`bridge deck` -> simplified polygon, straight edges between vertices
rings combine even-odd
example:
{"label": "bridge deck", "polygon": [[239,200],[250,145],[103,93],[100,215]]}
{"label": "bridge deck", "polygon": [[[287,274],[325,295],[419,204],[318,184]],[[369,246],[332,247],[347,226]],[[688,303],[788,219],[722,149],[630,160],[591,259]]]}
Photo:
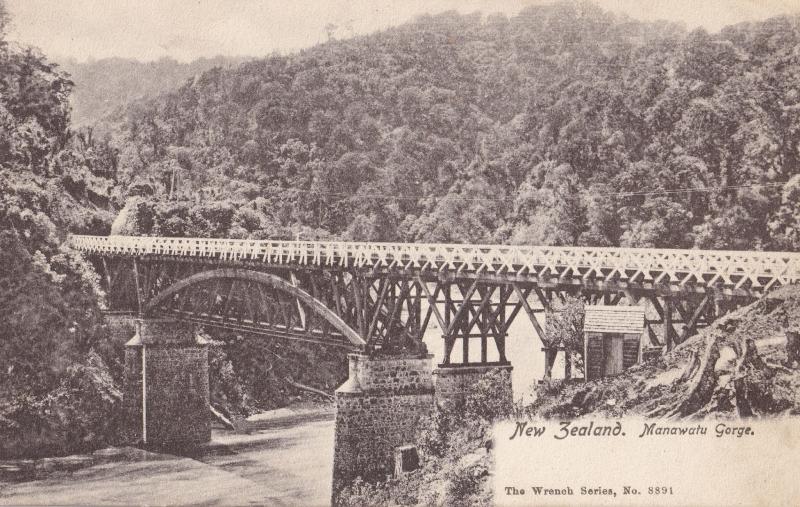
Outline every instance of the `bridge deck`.
{"label": "bridge deck", "polygon": [[114,236],[76,236],[70,238],[72,246],[84,252],[112,256],[164,256],[215,259],[222,261],[255,261],[276,265],[387,269],[442,272],[458,274],[507,275],[535,280],[548,279],[576,279],[718,288],[760,292],[800,280],[800,253],[788,252],[718,251],[698,250],[488,245],[384,243],[324,241],[294,241]]}

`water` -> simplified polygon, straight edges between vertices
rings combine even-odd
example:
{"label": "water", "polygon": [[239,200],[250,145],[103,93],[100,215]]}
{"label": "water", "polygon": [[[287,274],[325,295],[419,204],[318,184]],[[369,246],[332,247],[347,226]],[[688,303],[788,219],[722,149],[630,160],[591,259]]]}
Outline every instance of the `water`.
{"label": "water", "polygon": [[334,422],[332,409],[301,412],[298,416],[263,422],[260,428],[250,434],[237,434],[231,431],[215,430],[212,442],[192,458],[153,453],[134,461],[123,461],[97,465],[70,473],[56,474],[45,479],[16,484],[0,484],[0,505],[96,505],[100,504],[149,505],[296,505],[300,506],[329,505],[332,473]]}

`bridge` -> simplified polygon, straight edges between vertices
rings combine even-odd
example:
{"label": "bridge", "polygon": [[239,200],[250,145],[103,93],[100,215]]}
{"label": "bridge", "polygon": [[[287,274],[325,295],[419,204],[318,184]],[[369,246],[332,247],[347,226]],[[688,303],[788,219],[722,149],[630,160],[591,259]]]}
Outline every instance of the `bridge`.
{"label": "bridge", "polygon": [[[150,316],[169,315],[192,322],[280,338],[324,344],[371,352],[418,348],[431,318],[436,320],[445,342],[445,364],[488,363],[488,340],[493,340],[498,363],[506,361],[504,344],[510,324],[519,313],[524,311],[545,349],[558,348],[545,334],[541,314],[551,309],[554,298],[580,294],[591,303],[649,305],[647,331],[652,347],[672,347],[721,314],[755,299],[768,290],[800,280],[800,253],[568,247],[251,240],[190,238],[72,236],[71,245],[87,254],[97,265],[112,311],[128,311]],[[462,352],[460,360],[454,362],[453,351],[460,340]],[[479,353],[470,353],[472,340],[479,341]]]}
{"label": "bridge", "polygon": [[[415,439],[420,418],[431,414],[435,400],[444,403],[462,400],[464,392],[488,371],[498,369],[505,375],[496,395],[511,400],[510,362],[505,353],[510,324],[522,313],[541,342],[545,360],[545,378],[549,378],[558,353],[562,350],[569,366],[569,350],[547,335],[545,315],[569,295],[581,297],[589,304],[645,306],[648,353],[672,348],[718,317],[776,288],[800,280],[799,253],[528,246],[378,243],[190,238],[72,236],[69,242],[95,264],[111,311],[136,315],[136,333],[126,346],[123,406],[134,438],[141,442],[175,443],[210,439],[207,346],[185,323],[190,323],[349,351],[350,377],[338,390],[334,460],[334,490],[355,477],[382,477],[391,472]],[[443,361],[434,371],[423,337],[432,320],[436,322],[444,343]]]}

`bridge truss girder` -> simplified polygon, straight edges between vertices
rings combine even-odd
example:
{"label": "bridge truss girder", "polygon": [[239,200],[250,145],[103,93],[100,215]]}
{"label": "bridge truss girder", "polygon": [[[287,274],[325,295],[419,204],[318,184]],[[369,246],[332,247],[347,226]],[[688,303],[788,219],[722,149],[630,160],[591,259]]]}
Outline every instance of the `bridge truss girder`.
{"label": "bridge truss girder", "polygon": [[[273,337],[385,353],[423,349],[423,334],[432,320],[442,329],[446,365],[507,364],[506,348],[509,326],[521,312],[526,315],[546,351],[557,350],[545,337],[543,316],[552,306],[555,298],[564,299],[567,294],[582,297],[589,304],[647,304],[646,332],[651,346],[672,348],[717,317],[758,296],[745,289],[670,284],[668,279],[659,284],[625,281],[544,277],[538,279],[506,273],[456,273],[449,271],[323,266],[290,266],[257,262],[150,255],[137,257],[104,255],[95,257],[112,310],[157,315],[170,315],[202,325]],[[156,305],[150,303],[181,281],[210,270],[235,269],[272,275],[313,298],[324,310],[286,289],[276,289],[243,277],[213,277],[188,286]],[[363,348],[331,324],[338,318],[364,342]],[[470,349],[478,342],[480,360],[470,362]],[[498,360],[489,360],[490,351]]]}

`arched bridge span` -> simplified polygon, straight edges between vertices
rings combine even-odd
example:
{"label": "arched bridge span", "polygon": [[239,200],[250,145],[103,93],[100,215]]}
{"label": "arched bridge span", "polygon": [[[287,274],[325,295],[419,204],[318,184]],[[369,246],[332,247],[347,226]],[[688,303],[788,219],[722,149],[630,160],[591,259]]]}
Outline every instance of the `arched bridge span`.
{"label": "arched bridge span", "polygon": [[329,343],[363,350],[366,343],[340,316],[302,289],[275,275],[251,270],[232,268],[220,268],[193,274],[175,282],[156,294],[148,301],[143,309],[144,316],[170,315],[209,326],[214,326],[255,333],[262,333],[268,330],[272,335],[301,340],[316,336],[318,341],[328,337]]}

